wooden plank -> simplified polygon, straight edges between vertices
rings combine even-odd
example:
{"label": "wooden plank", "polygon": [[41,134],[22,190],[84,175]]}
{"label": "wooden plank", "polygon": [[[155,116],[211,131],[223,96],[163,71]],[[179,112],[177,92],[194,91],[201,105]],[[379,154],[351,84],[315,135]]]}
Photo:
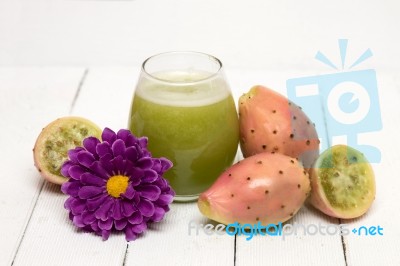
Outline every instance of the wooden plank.
{"label": "wooden plank", "polygon": [[0,222],[2,230],[0,240],[0,263],[11,264],[23,235],[43,183],[42,179],[34,167],[32,151],[35,141],[43,126],[60,116],[67,115],[73,98],[83,72],[83,68],[0,68],[0,91],[2,96],[0,100],[0,124],[1,132],[0,145],[1,149],[0,160],[2,168],[0,182]]}
{"label": "wooden plank", "polygon": [[[123,234],[111,235],[108,241],[104,242],[99,236],[78,231],[68,218],[68,212],[62,207],[67,197],[61,193],[58,186],[54,186],[46,183],[40,195],[15,261],[14,265],[42,265],[46,264],[55,265],[119,265],[123,264],[127,244]],[[88,71],[79,91],[79,95],[76,100],[72,114],[85,117],[103,126],[108,126],[116,130],[126,125],[128,110],[137,73],[129,69],[100,69],[96,71]],[[42,108],[48,112],[47,108]]]}
{"label": "wooden plank", "polygon": [[351,234],[345,237],[346,249],[346,254],[348,265],[362,266],[367,265],[400,265],[399,247],[400,243],[400,231],[398,228],[398,222],[400,219],[400,214],[398,204],[400,200],[399,186],[400,188],[399,169],[400,155],[398,151],[400,150],[400,142],[398,141],[400,129],[399,121],[400,81],[396,74],[382,74],[378,76],[378,85],[383,129],[378,132],[367,134],[361,137],[361,141],[375,146],[379,148],[382,155],[382,159],[380,163],[372,164],[374,169],[376,181],[376,198],[370,210],[363,216],[359,218],[346,221],[351,229],[355,228],[358,229],[362,226],[370,227],[378,225],[383,228],[382,235],[366,235],[363,228],[361,235],[351,233]]}

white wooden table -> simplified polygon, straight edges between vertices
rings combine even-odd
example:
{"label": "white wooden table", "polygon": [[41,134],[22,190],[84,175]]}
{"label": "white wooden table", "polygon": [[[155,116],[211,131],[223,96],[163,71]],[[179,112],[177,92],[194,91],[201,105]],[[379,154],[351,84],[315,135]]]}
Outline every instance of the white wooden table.
{"label": "white wooden table", "polygon": [[[364,137],[382,151],[382,162],[373,166],[376,174],[377,194],[374,204],[366,215],[358,219],[343,221],[351,228],[363,225],[384,227],[383,236],[358,236],[351,234],[342,238],[338,235],[332,236],[292,236],[283,241],[280,237],[258,236],[247,242],[244,236],[212,235],[188,233],[189,221],[206,224],[210,222],[200,214],[195,203],[172,204],[171,210],[162,222],[152,225],[144,235],[135,241],[127,243],[123,234],[112,234],[107,242],[93,234],[80,232],[72,225],[63,206],[66,196],[60,192],[60,187],[43,181],[33,165],[32,150],[35,141],[43,126],[60,116],[75,115],[86,117],[103,127],[107,126],[115,130],[126,127],[130,102],[139,71],[138,66],[133,68],[74,68],[58,67],[0,68],[0,170],[0,265],[220,265],[361,265],[400,265],[400,231],[398,227],[400,194],[399,164],[400,160],[399,124],[400,78],[391,72],[378,73],[378,84],[384,130]],[[265,84],[284,92],[286,79],[295,77],[306,76],[310,73],[288,71],[284,72],[255,71],[240,69],[226,69],[228,79],[236,98],[255,84]],[[340,224],[339,220],[328,217],[305,205],[290,222],[309,224],[327,223]]]}

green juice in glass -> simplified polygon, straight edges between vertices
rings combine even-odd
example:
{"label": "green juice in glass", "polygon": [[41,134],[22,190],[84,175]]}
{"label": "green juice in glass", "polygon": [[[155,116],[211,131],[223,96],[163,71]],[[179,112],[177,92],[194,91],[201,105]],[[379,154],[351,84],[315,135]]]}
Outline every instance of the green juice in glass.
{"label": "green juice in glass", "polygon": [[[237,150],[239,137],[238,120],[235,104],[227,84],[223,78],[218,76],[209,80],[205,80],[211,74],[197,71],[192,73],[178,72],[165,72],[153,74],[158,80],[146,79],[140,79],[133,99],[130,116],[129,129],[137,136],[147,136],[149,140],[148,147],[154,157],[165,157],[171,160],[174,165],[165,175],[176,193],[176,201],[181,197],[191,197],[195,199],[198,194],[206,190],[226,168],[232,164]],[[176,83],[162,82],[164,80],[172,80]]]}

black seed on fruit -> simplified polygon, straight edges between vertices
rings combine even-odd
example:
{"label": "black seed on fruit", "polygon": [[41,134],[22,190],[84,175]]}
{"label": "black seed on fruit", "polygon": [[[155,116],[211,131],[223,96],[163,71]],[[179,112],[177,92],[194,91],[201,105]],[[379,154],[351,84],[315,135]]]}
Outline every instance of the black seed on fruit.
{"label": "black seed on fruit", "polygon": [[295,116],[293,116],[293,119],[296,120],[298,118]]}
{"label": "black seed on fruit", "polygon": [[274,146],[273,150],[276,151],[278,151],[280,149],[276,146]]}
{"label": "black seed on fruit", "polygon": [[301,110],[303,108],[300,106],[297,107]]}
{"label": "black seed on fruit", "polygon": [[231,197],[234,197],[234,194],[231,194]]}
{"label": "black seed on fruit", "polygon": [[271,154],[275,154],[275,151],[271,151]]}
{"label": "black seed on fruit", "polygon": [[259,217],[256,217],[256,221],[259,221]]}
{"label": "black seed on fruit", "polygon": [[268,194],[270,192],[267,190],[265,190],[265,194]]}
{"label": "black seed on fruit", "polygon": [[281,205],[282,210],[284,207],[285,209],[285,205]]}
{"label": "black seed on fruit", "polygon": [[290,216],[293,216],[293,213],[290,213]]}
{"label": "black seed on fruit", "polygon": [[257,164],[262,164],[262,161],[258,161]]}
{"label": "black seed on fruit", "polygon": [[277,134],[277,130],[273,130],[273,134]]}
{"label": "black seed on fruit", "polygon": [[41,172],[43,171],[39,168],[38,171]]}
{"label": "black seed on fruit", "polygon": [[290,134],[290,138],[293,139],[294,138],[294,134],[292,134],[294,133]]}
{"label": "black seed on fruit", "polygon": [[318,144],[320,144],[320,140],[318,138]]}
{"label": "black seed on fruit", "polygon": [[310,125],[310,121],[307,120],[307,124]]}
{"label": "black seed on fruit", "polygon": [[251,210],[250,206],[247,206],[248,211],[250,208]]}
{"label": "black seed on fruit", "polygon": [[253,129],[249,130],[252,132],[250,133],[254,133],[255,130]]}
{"label": "black seed on fruit", "polygon": [[272,110],[272,113],[276,113],[276,110]]}
{"label": "black seed on fruit", "polygon": [[310,145],[310,140],[307,140],[306,143],[306,145]]}
{"label": "black seed on fruit", "polygon": [[299,184],[296,186],[299,188],[302,186]]}
{"label": "black seed on fruit", "polygon": [[279,174],[283,174],[283,171],[281,170],[279,170]]}
{"label": "black seed on fruit", "polygon": [[248,182],[251,178],[249,177],[247,177]]}
{"label": "black seed on fruit", "polygon": [[239,164],[241,162],[239,161],[236,163]]}
{"label": "black seed on fruit", "polygon": [[268,145],[262,145],[262,148],[265,150],[267,146]]}
{"label": "black seed on fruit", "polygon": [[228,175],[229,176],[231,176],[230,172]]}
{"label": "black seed on fruit", "polygon": [[292,103],[290,102],[288,102],[288,105],[292,105]]}
{"label": "black seed on fruit", "polygon": [[303,174],[306,175],[307,174],[305,170],[303,170]]}
{"label": "black seed on fruit", "polygon": [[291,161],[290,159],[291,163],[295,164],[294,163],[294,160],[291,159]]}
{"label": "black seed on fruit", "polygon": [[249,97],[248,95],[248,99],[251,99],[250,95]]}
{"label": "black seed on fruit", "polygon": [[240,104],[243,104],[243,102],[240,102]]}

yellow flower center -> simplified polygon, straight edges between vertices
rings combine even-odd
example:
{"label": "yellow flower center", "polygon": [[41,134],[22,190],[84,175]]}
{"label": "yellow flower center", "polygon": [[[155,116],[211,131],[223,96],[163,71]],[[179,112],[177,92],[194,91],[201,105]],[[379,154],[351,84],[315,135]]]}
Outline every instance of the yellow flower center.
{"label": "yellow flower center", "polygon": [[128,186],[129,177],[120,175],[116,175],[111,177],[110,177],[107,182],[106,187],[108,194],[112,196],[112,197],[119,198],[121,193],[125,193],[126,190]]}

